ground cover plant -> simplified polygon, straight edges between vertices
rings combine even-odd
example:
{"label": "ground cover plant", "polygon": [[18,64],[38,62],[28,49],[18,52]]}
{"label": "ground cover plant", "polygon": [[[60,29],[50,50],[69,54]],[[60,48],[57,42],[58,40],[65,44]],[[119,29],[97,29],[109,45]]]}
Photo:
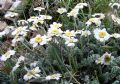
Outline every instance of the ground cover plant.
{"label": "ground cover plant", "polygon": [[17,11],[13,11],[9,14],[0,18],[9,18],[10,22],[8,21],[9,25],[4,29],[0,31],[0,84],[120,84],[120,18],[119,16],[120,4],[119,0],[60,0],[33,0],[35,1],[30,0],[26,0],[27,5],[18,10],[24,10],[20,15]]}

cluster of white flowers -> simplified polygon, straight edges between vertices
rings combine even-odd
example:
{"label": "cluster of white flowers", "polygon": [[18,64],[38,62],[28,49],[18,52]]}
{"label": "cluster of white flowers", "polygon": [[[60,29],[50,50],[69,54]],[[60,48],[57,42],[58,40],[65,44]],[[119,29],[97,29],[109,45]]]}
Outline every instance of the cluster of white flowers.
{"label": "cluster of white flowers", "polygon": [[[91,31],[87,30],[67,30],[63,31],[62,28],[63,24],[58,22],[54,22],[51,24],[50,24],[48,29],[44,35],[38,34],[36,34],[36,36],[32,38],[31,37],[29,42],[33,47],[34,48],[40,45],[44,45],[48,44],[48,42],[52,41],[53,38],[59,37],[63,39],[64,42],[65,40],[64,44],[70,47],[74,47],[76,42],[78,42],[79,38],[78,40],[77,35],[79,35],[83,37],[86,37],[95,34],[94,35],[94,36],[98,41],[103,42],[104,42],[110,39],[111,37],[116,38],[120,38],[120,34],[118,33],[109,34],[105,28],[100,28],[102,21],[105,17],[106,16],[102,13],[96,13],[91,16],[91,18],[85,23],[87,24],[86,28],[93,24],[94,24],[99,28],[95,28],[93,31],[93,34],[92,33]],[[37,31],[39,26],[39,23],[43,25],[46,19],[47,20],[51,20],[52,18],[52,16],[47,15],[43,15],[39,14],[38,16],[33,16],[26,20],[19,20],[18,23],[19,26],[13,27],[13,26],[5,28],[5,30],[1,32],[0,33],[0,37],[3,37],[1,36],[11,33],[9,32],[13,32],[10,34],[14,36],[14,37],[12,40],[12,46],[15,46],[16,42],[20,41],[23,42],[28,33],[28,31]],[[30,64],[30,67],[33,67],[29,70],[27,69],[26,68],[27,72],[24,76],[24,80],[28,81],[29,80],[33,78],[39,78],[40,76],[40,74],[38,74],[42,71],[38,68],[40,67],[36,67],[37,63],[38,62],[35,62]],[[109,65],[112,61],[115,58],[110,54],[106,53],[95,61],[97,62],[95,63],[100,64]],[[79,13],[79,10],[84,8],[85,7],[89,5],[86,3],[79,3],[68,13],[67,14],[68,17],[72,16],[76,18]],[[16,51],[12,50],[10,50],[8,51],[0,57],[1,62],[2,61],[5,61],[11,57],[13,54],[14,56]],[[51,80],[53,79],[58,80],[63,76],[59,73],[56,74],[50,75],[49,75],[44,78],[47,80]],[[13,72],[21,65],[19,64],[25,60],[25,58],[24,56],[20,56],[17,61],[15,65],[12,70]],[[111,16],[113,21],[119,24],[120,24],[120,19],[114,15],[112,14]],[[64,8],[58,8],[57,12],[60,14],[66,13],[68,11]],[[41,7],[37,7],[33,9],[36,11],[36,10],[40,12],[43,10],[45,10],[46,9]],[[118,3],[113,3],[115,4],[110,4],[110,5],[113,9],[115,5],[118,9],[120,6]],[[12,18],[18,16],[16,13],[13,13],[13,14],[5,16]],[[59,43],[57,40],[56,43]]]}
{"label": "cluster of white flowers", "polygon": [[21,27],[17,27],[12,33],[12,34],[14,37],[14,39],[12,41],[12,46],[15,46],[16,42],[20,42],[18,41],[23,42],[25,37],[26,36],[28,31],[30,30],[26,29],[29,27],[25,26],[19,26]]}
{"label": "cluster of white flowers", "polygon": [[40,15],[38,16],[34,16],[30,17],[27,21],[33,24],[30,26],[31,31],[32,30],[37,30],[37,27],[39,27],[38,23],[43,24],[45,20],[49,20],[53,18],[52,17],[48,15]]}

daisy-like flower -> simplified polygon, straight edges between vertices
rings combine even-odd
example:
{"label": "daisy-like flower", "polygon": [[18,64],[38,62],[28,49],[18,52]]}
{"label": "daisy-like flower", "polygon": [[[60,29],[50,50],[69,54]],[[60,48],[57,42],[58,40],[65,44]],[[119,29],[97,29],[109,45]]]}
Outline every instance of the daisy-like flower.
{"label": "daisy-like flower", "polygon": [[75,19],[79,13],[79,9],[74,9],[68,13],[67,14],[68,17],[73,16]]}
{"label": "daisy-like flower", "polygon": [[0,58],[1,61],[5,61],[11,57],[11,56],[15,54],[16,51],[12,50],[8,50],[5,54],[3,54]]}
{"label": "daisy-like flower", "polygon": [[120,18],[119,18],[112,14],[111,16],[113,21],[117,23],[118,24],[120,24]]}
{"label": "daisy-like flower", "polygon": [[110,34],[108,33],[107,32],[105,28],[104,29],[100,29],[96,28],[94,31],[94,37],[101,42],[105,42],[106,41],[110,38]]}
{"label": "daisy-like flower", "polygon": [[118,38],[120,38],[120,34],[116,33],[115,33],[111,35],[111,37]]}
{"label": "daisy-like flower", "polygon": [[109,55],[106,51],[105,55],[104,53],[103,56],[97,59],[99,60],[96,60],[96,63],[99,64],[100,63],[101,64],[108,65],[113,61],[114,57],[110,55],[112,54],[110,54]]}
{"label": "daisy-like flower", "polygon": [[12,32],[12,35],[17,36],[26,36],[27,35],[27,31],[28,31],[26,26],[22,27],[24,26],[22,26],[17,28]]}
{"label": "daisy-like flower", "polygon": [[92,15],[94,18],[104,19],[105,17],[106,16],[102,13],[96,13]]}
{"label": "daisy-like flower", "polygon": [[66,38],[75,37],[75,33],[76,34],[74,30],[70,31],[71,30],[66,30],[62,36],[62,37],[66,39]]}
{"label": "daisy-like flower", "polygon": [[120,4],[118,3],[110,3],[109,6],[114,9],[119,9],[120,8]]}
{"label": "daisy-like flower", "polygon": [[31,17],[26,21],[31,22],[35,25],[36,24],[37,25],[39,23],[43,24],[44,22],[44,18],[36,16],[33,16]]}
{"label": "daisy-like flower", "polygon": [[33,47],[37,47],[39,45],[44,45],[48,43],[49,40],[50,42],[51,38],[48,38],[45,34],[44,36],[38,35],[37,36],[31,39],[30,40],[30,44],[34,45],[33,46]]}
{"label": "daisy-like flower", "polygon": [[62,24],[61,23],[53,22],[54,23],[50,25],[50,28],[58,28],[62,27]]}
{"label": "daisy-like flower", "polygon": [[58,74],[48,75],[46,78],[46,80],[52,80],[53,79],[58,80],[63,76],[61,74],[57,73]]}
{"label": "daisy-like flower", "polygon": [[90,18],[86,23],[87,26],[91,26],[89,25],[94,24],[97,26],[100,26],[101,24],[101,22],[99,18]]}
{"label": "daisy-like flower", "polygon": [[92,34],[91,33],[89,30],[85,30],[81,32],[81,36],[84,36],[86,37]]}
{"label": "daisy-like flower", "polygon": [[26,80],[26,81],[31,79],[34,78],[39,78],[40,77],[39,73],[42,71],[38,68],[40,67],[36,67],[36,68],[31,69],[33,70],[28,70],[27,74],[24,75],[24,80]]}
{"label": "daisy-like flower", "polygon": [[37,11],[42,12],[40,11],[45,10],[45,8],[41,7],[37,7],[33,9],[35,10],[33,11]]}
{"label": "daisy-like flower", "polygon": [[66,8],[58,8],[57,12],[60,14],[62,14],[67,12]]}
{"label": "daisy-like flower", "polygon": [[52,28],[49,28],[47,33],[49,37],[50,36],[61,36],[63,32],[60,28],[50,27]]}
{"label": "daisy-like flower", "polygon": [[70,47],[74,47],[76,42],[79,40],[73,37],[72,37],[70,38],[65,39],[65,44]]}

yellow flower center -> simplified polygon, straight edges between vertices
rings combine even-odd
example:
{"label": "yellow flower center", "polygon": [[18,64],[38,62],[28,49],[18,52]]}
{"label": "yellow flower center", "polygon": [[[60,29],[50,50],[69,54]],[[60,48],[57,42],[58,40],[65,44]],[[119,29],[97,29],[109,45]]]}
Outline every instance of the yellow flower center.
{"label": "yellow flower center", "polygon": [[65,35],[69,37],[73,36],[72,35],[72,33],[70,32],[66,32]]}
{"label": "yellow flower center", "polygon": [[108,55],[106,55],[104,60],[106,61],[104,62],[110,62],[111,61],[111,57]]}
{"label": "yellow flower center", "polygon": [[106,36],[106,32],[99,32],[99,36],[100,38],[104,38]]}
{"label": "yellow flower center", "polygon": [[59,33],[58,29],[55,29],[51,32],[54,34],[55,34]]}
{"label": "yellow flower center", "polygon": [[35,37],[35,42],[38,43],[42,42],[42,38],[40,37]]}
{"label": "yellow flower center", "polygon": [[90,18],[89,20],[90,22],[94,22],[96,20],[94,18]]}

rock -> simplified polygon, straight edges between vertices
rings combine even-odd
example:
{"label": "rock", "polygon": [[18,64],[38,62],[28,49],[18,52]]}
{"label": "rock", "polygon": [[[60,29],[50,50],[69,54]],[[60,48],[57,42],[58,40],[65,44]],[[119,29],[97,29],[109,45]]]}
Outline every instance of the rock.
{"label": "rock", "polygon": [[7,23],[3,21],[0,21],[0,31],[2,31],[7,27]]}
{"label": "rock", "polygon": [[13,2],[12,0],[0,0],[0,6],[1,4],[0,10],[8,10],[11,6]]}

